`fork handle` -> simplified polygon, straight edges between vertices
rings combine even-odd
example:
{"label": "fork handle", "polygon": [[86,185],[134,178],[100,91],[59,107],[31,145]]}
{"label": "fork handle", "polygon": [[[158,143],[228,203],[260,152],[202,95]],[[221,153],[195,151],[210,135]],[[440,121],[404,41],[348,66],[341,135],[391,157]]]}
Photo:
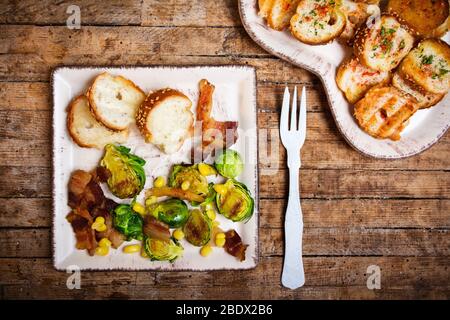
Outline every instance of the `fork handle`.
{"label": "fork handle", "polygon": [[287,208],[285,218],[285,247],[284,262],[282,274],[282,285],[288,288],[293,289],[301,287],[305,281],[302,254],[303,217],[300,204],[299,187],[299,173],[300,161],[288,161],[289,171],[289,195]]}

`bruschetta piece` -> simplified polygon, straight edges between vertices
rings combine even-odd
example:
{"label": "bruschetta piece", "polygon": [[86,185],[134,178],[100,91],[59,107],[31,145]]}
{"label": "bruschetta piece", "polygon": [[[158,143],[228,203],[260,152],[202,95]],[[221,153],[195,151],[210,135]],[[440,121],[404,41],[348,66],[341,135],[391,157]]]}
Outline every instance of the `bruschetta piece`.
{"label": "bruschetta piece", "polygon": [[359,29],[355,37],[354,48],[354,52],[359,61],[368,67],[376,70],[385,71],[389,71],[395,68],[409,52],[413,46],[414,42],[414,38],[405,27],[403,27],[395,17],[387,15],[382,15],[380,19],[375,19],[372,24],[367,24]]}
{"label": "bruschetta piece", "polygon": [[439,94],[446,93],[450,88],[450,46],[443,41],[436,39],[426,39],[421,41],[417,47],[408,54],[402,62],[399,68],[399,73],[407,80],[413,81],[425,90],[429,92]]}
{"label": "bruschetta piece", "polygon": [[380,15],[380,9],[378,5],[355,1],[347,0],[342,0],[341,10],[345,14],[346,18],[346,25],[344,30],[339,38],[348,44],[352,46],[352,41],[357,30],[362,24],[366,22],[368,18],[372,16],[376,17]]}
{"label": "bruschetta piece", "polygon": [[340,35],[344,30],[346,23],[346,18],[344,13],[340,10],[340,6],[336,0],[301,0],[298,5],[296,13],[292,18],[290,22],[290,29],[292,34],[300,41],[308,44],[315,45],[325,44],[331,41]]}
{"label": "bruschetta piece", "polygon": [[265,0],[271,2],[271,7],[267,15],[267,22],[270,28],[281,31],[282,30],[289,26],[289,23],[296,10],[299,0]]}

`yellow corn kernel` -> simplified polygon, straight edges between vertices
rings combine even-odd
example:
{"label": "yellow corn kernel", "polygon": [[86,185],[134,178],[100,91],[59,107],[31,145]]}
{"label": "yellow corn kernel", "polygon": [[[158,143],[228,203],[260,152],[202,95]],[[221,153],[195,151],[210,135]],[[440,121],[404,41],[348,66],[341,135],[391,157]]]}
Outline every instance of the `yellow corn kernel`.
{"label": "yellow corn kernel", "polygon": [[157,202],[158,198],[157,197],[152,195],[153,196],[148,197],[145,201],[145,205],[148,206],[149,206]]}
{"label": "yellow corn kernel", "polygon": [[126,246],[123,248],[123,252],[128,254],[131,253],[139,252],[141,250],[141,246],[138,244],[133,244],[135,245],[130,245]]}
{"label": "yellow corn kernel", "polygon": [[104,256],[108,255],[109,251],[109,247],[103,246],[98,246],[95,250],[95,254],[100,256]]}
{"label": "yellow corn kernel", "polygon": [[145,207],[139,203],[135,202],[133,206],[133,210],[141,215],[145,215]]}
{"label": "yellow corn kernel", "polygon": [[107,238],[103,238],[99,241],[98,246],[103,247],[110,247],[111,245],[111,241]]}
{"label": "yellow corn kernel", "polygon": [[92,223],[91,228],[99,232],[103,232],[106,231],[107,227],[105,224],[105,219],[102,217],[100,216],[95,219],[94,223]]}
{"label": "yellow corn kernel", "polygon": [[211,203],[208,203],[204,205],[204,209],[206,210],[210,210],[214,208],[213,207]]}
{"label": "yellow corn kernel", "polygon": [[204,163],[200,163],[199,165],[198,163],[198,169],[201,175],[206,176],[212,175],[216,175],[217,173],[215,169],[210,165]]}
{"label": "yellow corn kernel", "polygon": [[181,229],[177,229],[173,232],[173,236],[176,240],[180,240],[184,238],[185,237],[184,233]]}
{"label": "yellow corn kernel", "polygon": [[216,234],[216,240],[217,238],[221,239],[225,239],[226,237],[225,233],[221,232],[220,232]]}
{"label": "yellow corn kernel", "polygon": [[202,247],[200,251],[201,256],[206,257],[212,253],[212,247],[210,245],[206,245]]}
{"label": "yellow corn kernel", "polygon": [[214,221],[216,218],[216,214],[214,210],[210,209],[206,211],[206,214],[210,220]]}
{"label": "yellow corn kernel", "polygon": [[220,225],[220,222],[215,220],[215,222],[214,220],[212,224],[214,228],[215,227],[216,227]]}
{"label": "yellow corn kernel", "polygon": [[159,188],[163,187],[164,185],[165,187],[166,182],[164,177],[162,176],[157,177],[154,181],[154,187]]}
{"label": "yellow corn kernel", "polygon": [[223,247],[225,245],[226,239],[222,238],[217,238],[216,236],[215,242],[216,246],[221,247]]}
{"label": "yellow corn kernel", "polygon": [[184,181],[181,185],[181,189],[185,191],[189,189],[190,185],[190,182],[188,181]]}
{"label": "yellow corn kernel", "polygon": [[215,184],[214,186],[214,190],[221,195],[225,195],[227,193],[228,189],[224,184]]}

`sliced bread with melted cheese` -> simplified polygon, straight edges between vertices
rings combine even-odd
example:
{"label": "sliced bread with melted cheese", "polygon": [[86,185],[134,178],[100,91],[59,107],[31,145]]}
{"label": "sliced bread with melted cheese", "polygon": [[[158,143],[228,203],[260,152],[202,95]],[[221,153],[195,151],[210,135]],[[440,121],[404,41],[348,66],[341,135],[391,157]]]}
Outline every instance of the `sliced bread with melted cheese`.
{"label": "sliced bread with melted cheese", "polygon": [[145,98],[144,92],[131,81],[121,76],[113,76],[105,72],[96,77],[93,83],[86,94],[89,100],[92,113],[98,121],[110,129],[119,131],[127,128],[134,120],[136,111]]}
{"label": "sliced bread with melted cheese", "polygon": [[415,98],[420,109],[428,108],[438,103],[446,94],[436,94],[427,92],[420,88],[412,82],[405,79],[399,73],[395,73],[392,79],[392,85],[398,89],[410,95]]}
{"label": "sliced bread with melted cheese", "polygon": [[346,17],[346,24],[344,30],[338,38],[350,45],[352,45],[352,41],[356,33],[356,31],[362,24],[366,22],[369,17],[375,17],[380,15],[380,9],[378,5],[368,4],[364,2],[360,2],[348,0],[343,0],[340,8]]}
{"label": "sliced bread with melted cheese", "polygon": [[353,104],[354,103],[361,99],[368,90],[376,85],[381,86],[389,83],[391,77],[390,72],[373,70],[361,64],[357,59],[353,57],[340,65],[337,72],[336,79],[337,85],[344,93],[348,101]]}
{"label": "sliced bread with melted cheese", "polygon": [[70,135],[75,142],[81,147],[102,149],[106,144],[113,143],[122,143],[126,142],[128,135],[128,130],[118,131],[118,132],[110,130],[97,121],[90,112],[89,101],[85,95],[81,95],[74,99],[69,106],[67,112],[67,128]]}
{"label": "sliced bread with melted cheese", "polygon": [[450,88],[450,46],[446,43],[437,39],[425,39],[419,43],[419,45],[407,55],[400,65],[398,72],[406,79],[415,83],[425,90],[431,93],[440,94],[447,93]]}
{"label": "sliced bread with melted cheese", "polygon": [[190,110],[192,103],[190,99],[182,93],[173,89],[168,88],[156,91],[148,95],[137,111],[136,118],[136,124],[146,141],[154,144],[162,151],[167,154],[171,154],[179,150],[187,138],[192,135],[194,119]]}
{"label": "sliced bread with melted cheese", "polygon": [[258,6],[259,8],[258,15],[264,18],[267,18],[270,12],[274,0],[258,0]]}
{"label": "sliced bread with melted cheese", "polygon": [[267,23],[270,28],[281,31],[288,27],[291,19],[294,14],[298,4],[300,0],[265,0],[270,3],[265,5],[267,6],[271,4],[270,10],[267,11]]}
{"label": "sliced bread with melted cheese", "polygon": [[301,0],[298,5],[296,13],[292,18],[290,22],[290,28],[291,32],[296,38],[302,42],[313,45],[325,44],[337,37],[343,32],[346,24],[346,19],[345,15],[340,9],[337,1],[333,0]]}
{"label": "sliced bread with melted cheese", "polygon": [[375,20],[373,24],[366,25],[359,29],[355,37],[354,46],[354,53],[361,63],[374,70],[389,71],[395,68],[409,52],[413,46],[414,42],[414,38],[405,27],[401,25],[395,17],[387,15],[382,15],[381,18]]}

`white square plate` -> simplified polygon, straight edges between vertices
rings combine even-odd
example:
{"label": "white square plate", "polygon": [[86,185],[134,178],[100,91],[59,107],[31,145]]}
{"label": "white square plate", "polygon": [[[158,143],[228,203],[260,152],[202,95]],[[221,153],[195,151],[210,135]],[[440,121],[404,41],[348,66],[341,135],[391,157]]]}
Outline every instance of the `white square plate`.
{"label": "white square plate", "polygon": [[[53,91],[53,200],[54,208],[53,225],[54,267],[59,270],[64,270],[73,265],[77,266],[81,269],[100,270],[116,269],[139,270],[194,270],[247,269],[256,267],[258,255],[257,143],[256,80],[254,68],[245,66],[220,66],[204,67],[200,66],[178,67],[151,66],[147,67],[82,67],[68,66],[55,69],[52,75]],[[201,257],[197,248],[182,240],[185,249],[184,255],[173,263],[154,261],[143,258],[138,254],[124,254],[121,249],[112,250],[107,257],[89,256],[85,250],[76,250],[75,245],[75,237],[70,224],[66,220],[66,216],[70,211],[68,200],[68,182],[71,172],[76,169],[91,170],[97,166],[103,154],[103,150],[80,148],[71,139],[66,128],[66,108],[72,99],[85,92],[96,75],[104,71],[130,79],[146,92],[168,87],[180,90],[191,99],[193,113],[197,104],[199,81],[204,78],[216,86],[213,99],[213,117],[219,120],[237,120],[239,124],[237,143],[232,147],[243,155],[245,164],[243,173],[237,179],[246,184],[255,200],[255,211],[253,217],[246,223],[234,223],[219,215],[217,219],[224,230],[235,229],[248,246],[245,261],[241,262],[217,247],[208,258]],[[147,175],[147,180],[144,190],[151,186],[154,177],[161,175],[167,176],[171,165],[175,163],[188,162],[192,141],[186,141],[180,151],[170,156],[162,154],[157,148],[150,144],[146,144],[133,123],[126,147],[130,147],[132,152],[146,160],[145,170]],[[122,203],[127,202],[116,198],[102,185],[106,196]],[[137,200],[143,201],[144,193],[142,191]]]}
{"label": "white square plate", "polygon": [[[382,140],[374,138],[361,130],[353,116],[353,109],[337,86],[335,81],[336,69],[342,61],[351,55],[351,49],[334,41],[326,45],[313,46],[302,43],[292,36],[288,30],[281,32],[270,29],[258,14],[258,0],[239,0],[239,8],[242,22],[247,32],[253,40],[265,50],[291,63],[314,73],[320,78],[325,88],[331,111],[338,128],[345,139],[351,146],[364,155],[376,158],[389,159],[403,158],[415,155],[429,148],[443,136],[450,126],[450,95],[446,95],[439,103],[431,108],[419,110],[410,118],[410,122],[403,132],[399,141],[394,141],[387,139]],[[450,36],[448,32],[443,40],[450,43]]]}

